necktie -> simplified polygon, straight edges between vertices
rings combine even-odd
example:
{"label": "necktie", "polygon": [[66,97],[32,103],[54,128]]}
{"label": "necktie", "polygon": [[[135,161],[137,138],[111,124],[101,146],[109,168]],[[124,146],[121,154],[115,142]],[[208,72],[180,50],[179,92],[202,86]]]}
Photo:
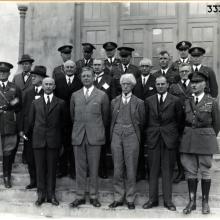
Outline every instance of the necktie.
{"label": "necktie", "polygon": [[89,65],[88,64],[88,60],[85,61],[85,66]]}
{"label": "necktie", "polygon": [[195,105],[199,104],[198,103],[198,97],[196,97],[195,100]]}
{"label": "necktie", "polygon": [[183,85],[185,89],[186,87],[186,81],[188,80],[184,79],[183,81]]}
{"label": "necktie", "polygon": [[72,85],[71,84],[71,80],[69,76],[68,81],[68,86]]}
{"label": "necktie", "polygon": [[124,104],[126,105],[128,103],[128,99],[126,95],[124,98]]}
{"label": "necktie", "polygon": [[26,82],[28,80],[29,74],[30,73],[26,73],[24,76],[24,82]]}
{"label": "necktie", "polygon": [[146,82],[146,78],[144,76],[143,78],[143,86],[145,86]]}
{"label": "necktie", "polygon": [[163,93],[162,95],[161,93],[159,103],[161,107],[163,103]]}
{"label": "necktie", "polygon": [[195,71],[196,72],[198,72],[198,68],[196,66]]}
{"label": "necktie", "polygon": [[127,71],[127,67],[128,66],[124,65],[124,73],[128,72]]}
{"label": "necktie", "polygon": [[162,71],[162,75],[165,76],[165,71]]}
{"label": "necktie", "polygon": [[47,107],[47,111],[49,111],[50,105],[50,98],[48,94],[47,97],[47,101],[46,105]]}
{"label": "necktie", "polygon": [[4,90],[5,89],[5,85],[2,81],[2,89]]}
{"label": "necktie", "polygon": [[89,97],[89,89],[86,89],[85,96],[86,101]]}
{"label": "necktie", "polygon": [[38,89],[39,88],[35,87],[35,94],[38,94]]}

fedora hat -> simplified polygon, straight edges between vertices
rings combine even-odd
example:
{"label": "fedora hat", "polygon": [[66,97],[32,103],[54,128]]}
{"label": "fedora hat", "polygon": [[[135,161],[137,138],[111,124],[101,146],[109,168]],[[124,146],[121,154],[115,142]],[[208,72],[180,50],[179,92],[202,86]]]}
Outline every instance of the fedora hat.
{"label": "fedora hat", "polygon": [[32,74],[38,75],[44,77],[48,77],[46,74],[46,72],[47,70],[45,66],[35,66],[33,70],[34,71],[29,72]]}
{"label": "fedora hat", "polygon": [[34,61],[34,59],[30,57],[31,56],[27,54],[23,54],[20,60],[19,62],[18,60],[18,64],[22,64],[24,62],[28,62],[33,63]]}

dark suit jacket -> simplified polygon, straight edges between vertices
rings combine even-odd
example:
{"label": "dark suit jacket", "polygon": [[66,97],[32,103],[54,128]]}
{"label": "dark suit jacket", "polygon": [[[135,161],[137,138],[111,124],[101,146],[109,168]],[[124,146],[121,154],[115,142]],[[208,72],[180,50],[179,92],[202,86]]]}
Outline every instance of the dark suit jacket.
{"label": "dark suit jacket", "polygon": [[[174,71],[180,72],[179,71],[179,67],[182,62],[179,58],[178,60],[174,61],[171,65],[170,68]],[[185,63],[192,65],[192,63],[189,58],[188,61]]]}
{"label": "dark suit jacket", "polygon": [[47,114],[46,105],[44,99],[43,95],[42,97],[32,102],[29,118],[29,128],[28,133],[32,131],[32,141],[33,139],[32,146],[34,148],[44,148],[47,144],[48,148],[55,149],[61,147],[62,132],[64,128],[64,126],[63,122],[65,121],[66,111],[64,104],[64,101],[54,96],[50,104],[49,112]]}
{"label": "dark suit jacket", "polygon": [[[145,111],[144,102],[140,99],[138,98],[134,95],[132,95],[130,101],[130,105],[131,109],[130,110],[132,123],[135,130],[135,132],[139,141],[140,143],[141,141],[141,134],[143,130],[145,122]],[[110,136],[110,140],[112,137],[112,135],[117,117],[119,112],[122,96],[120,95],[111,101],[111,121]]]}
{"label": "dark suit jacket", "polygon": [[178,81],[180,82],[171,85],[169,89],[169,93],[171,93],[171,94],[176,96],[180,98],[181,104],[184,106],[185,99],[190,97],[192,94],[191,84],[189,83],[187,87],[185,88],[183,85],[182,81]]}
{"label": "dark suit jacket", "polygon": [[216,98],[218,95],[218,86],[215,73],[214,72],[210,67],[204,66],[202,65],[199,71],[203,72],[207,75],[208,79],[206,83],[206,85],[205,92],[209,94],[213,97]]}
{"label": "dark suit jacket", "polygon": [[42,88],[38,94],[35,93],[35,88],[32,84],[31,87],[25,92],[23,102],[21,114],[18,116],[21,116],[21,118],[19,118],[19,131],[22,131],[27,132],[29,124],[29,116],[31,105],[33,101],[34,99],[35,101],[35,95],[43,96],[43,90]]}
{"label": "dark suit jacket", "polygon": [[155,94],[156,92],[155,81],[155,77],[151,74],[150,74],[148,79],[145,85],[146,86],[143,86],[142,81],[142,77],[140,77],[137,79],[137,83],[134,88],[133,90],[133,94],[142,100],[144,100],[149,97]]}
{"label": "dark suit jacket", "polygon": [[72,94],[70,105],[70,111],[73,124],[72,135],[72,145],[81,145],[85,134],[86,133],[89,144],[92,145],[100,146],[105,144],[105,128],[108,124],[109,118],[109,103],[108,96],[102,91],[94,87],[93,91],[87,100],[86,100],[84,95],[83,88]]}
{"label": "dark suit jacket", "polygon": [[114,74],[115,76],[115,73],[113,72],[117,71],[118,67],[121,63],[121,60],[119,58],[115,58],[113,63],[111,63],[113,64],[109,63],[108,59],[105,59],[104,61],[105,69],[104,71],[108,74],[113,77]]}
{"label": "dark suit jacket", "polygon": [[64,74],[65,76],[64,66],[63,63],[62,65],[55,67],[52,74],[52,77],[55,79],[61,75],[63,75]]}
{"label": "dark suit jacket", "polygon": [[[83,67],[85,67],[86,66],[84,60],[85,59],[81,59],[77,61],[76,62],[76,75],[80,77],[81,72]],[[88,67],[92,67],[93,63],[93,59],[94,60],[92,57],[87,65]]]}
{"label": "dark suit jacket", "polygon": [[66,79],[65,74],[58,74],[60,75],[56,75],[55,80],[56,87],[54,92],[55,96],[59,98],[64,100],[65,102],[65,107],[68,111],[66,112],[68,113],[66,119],[68,121],[64,122],[68,125],[72,125],[69,108],[70,108],[70,101],[72,93],[73,93],[82,88],[82,84],[80,79],[75,74],[75,76],[70,86],[68,86]]}
{"label": "dark suit jacket", "polygon": [[162,108],[162,114],[160,119],[158,112],[158,98],[157,94],[150,97],[145,100],[146,120],[146,144],[147,148],[152,149],[156,146],[160,138],[164,138],[163,139],[168,149],[173,149],[178,147],[178,143],[180,135],[182,131],[183,119],[184,119],[183,108],[180,102],[179,98],[168,93]]}
{"label": "dark suit jacket", "polygon": [[18,114],[21,109],[22,103],[22,98],[21,91],[14,83],[10,82],[8,82],[7,85],[4,90],[3,90],[1,86],[0,85],[0,90],[1,92],[4,96],[0,95],[0,106],[3,107],[4,105],[4,112],[1,112],[0,115],[0,135],[16,134],[18,127],[18,122],[16,119]]}
{"label": "dark suit jacket", "polygon": [[97,88],[103,91],[108,95],[109,99],[110,100],[111,100],[112,94],[112,85],[113,81],[111,76],[107,73],[104,70],[104,75],[103,73],[101,80],[97,83],[95,80],[94,84],[96,87]]}
{"label": "dark suit jacket", "polygon": [[[178,71],[174,71],[170,68],[169,68],[165,76],[166,76],[167,80],[170,85],[174,83],[178,83],[180,79],[179,73]],[[162,74],[161,68],[159,71],[158,69],[158,71],[154,73],[155,78],[158,76]]]}

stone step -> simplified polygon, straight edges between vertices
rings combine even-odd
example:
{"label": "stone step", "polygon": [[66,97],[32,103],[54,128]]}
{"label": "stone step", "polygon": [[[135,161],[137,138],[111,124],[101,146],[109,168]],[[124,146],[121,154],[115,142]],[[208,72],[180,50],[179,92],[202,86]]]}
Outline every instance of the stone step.
{"label": "stone step", "polygon": [[112,209],[108,208],[109,203],[102,203],[102,206],[99,208],[95,208],[88,203],[84,205],[82,205],[78,208],[74,209],[69,207],[69,204],[61,202],[59,206],[53,206],[49,203],[45,203],[40,207],[36,207],[33,202],[15,202],[11,201],[11,202],[0,201],[0,213],[14,213],[18,219],[19,215],[23,217],[28,216],[31,218],[33,217],[62,218],[64,217],[89,218],[136,218],[134,219],[141,218],[182,218],[186,217],[195,218],[215,218],[219,217],[220,209],[213,207],[210,200],[211,209],[211,213],[208,215],[201,215],[201,207],[198,203],[197,210],[193,211],[189,216],[183,215],[182,211],[185,206],[177,206],[177,211],[173,212],[166,209],[163,206],[155,207],[151,209],[145,210],[139,205],[137,205],[135,210],[128,210],[126,206],[118,207],[116,209]]}

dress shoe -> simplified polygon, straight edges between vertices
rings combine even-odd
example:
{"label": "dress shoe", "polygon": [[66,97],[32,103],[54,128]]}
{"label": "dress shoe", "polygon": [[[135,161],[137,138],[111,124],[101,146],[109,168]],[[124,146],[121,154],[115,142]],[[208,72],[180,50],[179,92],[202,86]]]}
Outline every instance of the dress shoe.
{"label": "dress shoe", "polygon": [[3,177],[4,184],[5,188],[11,188],[12,187],[11,183],[11,179],[8,175],[7,177]]}
{"label": "dress shoe", "polygon": [[58,178],[62,178],[68,175],[65,173],[59,172],[61,173],[57,173],[56,177]]}
{"label": "dress shoe", "polygon": [[36,183],[32,182],[34,183],[31,183],[24,188],[28,189],[32,189],[37,187]]}
{"label": "dress shoe", "polygon": [[90,204],[91,204],[95,207],[101,207],[101,204],[98,199],[90,199]]}
{"label": "dress shoe", "polygon": [[157,207],[159,205],[158,201],[151,201],[149,200],[148,202],[143,205],[144,210],[145,209],[149,209],[155,207]]}
{"label": "dress shoe", "polygon": [[169,203],[164,202],[164,207],[171,211],[176,211],[176,207],[175,206],[172,202],[167,202]]}
{"label": "dress shoe", "polygon": [[123,206],[123,202],[117,201],[115,201],[109,205],[109,208],[115,208],[119,206]]}
{"label": "dress shoe", "polygon": [[45,202],[45,198],[38,198],[36,202],[35,203],[36,206],[40,206]]}
{"label": "dress shoe", "polygon": [[84,199],[78,199],[74,200],[71,204],[70,202],[70,207],[74,208],[78,207],[78,206],[86,203],[86,200]]}
{"label": "dress shoe", "polygon": [[47,199],[47,202],[52,204],[53,205],[58,206],[59,205],[59,201],[57,200],[55,196],[50,199]]}
{"label": "dress shoe", "polygon": [[100,174],[99,176],[101,177],[99,178],[106,179],[109,177],[105,174]]}
{"label": "dress shoe", "polygon": [[127,206],[129,210],[130,209],[131,211],[131,209],[135,209],[135,206],[133,202],[127,202]]}

